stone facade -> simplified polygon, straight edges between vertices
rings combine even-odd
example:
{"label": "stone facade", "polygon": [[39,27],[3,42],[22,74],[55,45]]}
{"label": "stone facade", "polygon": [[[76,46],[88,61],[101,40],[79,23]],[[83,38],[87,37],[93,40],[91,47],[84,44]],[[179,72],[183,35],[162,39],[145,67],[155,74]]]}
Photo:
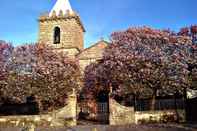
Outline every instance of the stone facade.
{"label": "stone facade", "polygon": [[[79,61],[82,71],[82,73],[86,66],[90,64],[90,63],[102,58],[103,51],[106,46],[107,46],[107,42],[103,40],[98,42],[92,46],[88,48],[84,49],[84,35],[85,29],[80,19],[80,17],[76,12],[72,10],[70,4],[68,0],[63,1],[57,0],[56,4],[49,14],[47,13],[40,16],[39,21],[39,38],[38,42],[41,43],[45,43],[53,47],[55,51],[59,51],[67,53],[68,56],[72,58],[77,58]],[[56,30],[58,27],[58,37],[56,37]],[[61,2],[64,2],[65,5],[62,5]],[[58,38],[58,42],[56,42],[56,38]]]}
{"label": "stone facade", "polygon": [[[51,17],[49,17],[49,14],[43,15],[39,18],[39,43],[45,43],[53,47],[55,51],[59,51],[67,53],[69,57],[73,58],[77,58],[79,60],[80,66],[82,70],[83,71],[87,65],[91,64],[90,63],[102,58],[103,51],[106,46],[107,46],[107,42],[103,40],[100,41],[88,48],[84,49],[84,34],[85,30],[79,16],[74,12],[69,12],[64,16],[60,15],[56,16],[55,14]],[[56,44],[54,44],[54,35],[55,29],[57,26],[60,30],[60,43]]]}
{"label": "stone facade", "polygon": [[85,49],[77,55],[78,60],[79,58],[79,63],[82,70],[84,70],[86,66],[93,62],[95,62],[97,60],[101,59],[103,55],[103,52],[106,46],[107,46],[107,42],[103,40],[102,40],[98,42],[97,43],[90,47]]}
{"label": "stone facade", "polygon": [[[54,13],[54,16],[50,17],[49,18],[49,14],[43,15],[39,18],[39,43],[44,43],[48,44],[56,49],[65,51],[65,48],[69,53],[69,55],[73,56],[83,50],[84,44],[84,34],[85,30],[82,23],[81,24],[80,17],[74,12],[68,12],[68,14],[64,16],[62,15],[58,15],[57,17]],[[57,28],[57,26],[60,30],[60,43],[54,43],[55,28]]]}

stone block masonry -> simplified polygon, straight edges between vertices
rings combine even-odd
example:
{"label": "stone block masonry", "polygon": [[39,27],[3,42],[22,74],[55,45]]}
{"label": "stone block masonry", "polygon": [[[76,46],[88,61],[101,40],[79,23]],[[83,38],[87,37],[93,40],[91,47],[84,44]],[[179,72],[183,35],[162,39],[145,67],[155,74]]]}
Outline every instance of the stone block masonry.
{"label": "stone block masonry", "polygon": [[118,103],[113,99],[110,99],[109,102],[109,107],[110,115],[109,117],[110,125],[127,125],[134,124],[135,122],[135,116],[134,107],[127,107],[123,106]]}
{"label": "stone block masonry", "polygon": [[[80,52],[82,49],[83,51],[84,43],[84,34],[85,30],[80,20],[80,18],[77,14],[73,12],[73,14],[68,14],[65,16],[55,16],[49,17],[48,14],[40,17],[39,22],[39,43],[45,43],[55,48],[56,49],[61,49],[59,48],[66,49],[70,49],[74,48],[78,50],[78,52],[76,53],[74,52],[73,54],[75,55]],[[60,28],[60,43],[54,44],[54,31],[56,27]]]}

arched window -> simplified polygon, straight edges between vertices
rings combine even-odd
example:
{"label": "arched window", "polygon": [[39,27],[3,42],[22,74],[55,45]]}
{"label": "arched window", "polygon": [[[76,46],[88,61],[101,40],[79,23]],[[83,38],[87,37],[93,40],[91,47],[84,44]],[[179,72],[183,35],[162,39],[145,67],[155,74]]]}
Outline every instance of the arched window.
{"label": "arched window", "polygon": [[55,27],[54,30],[54,44],[59,44],[60,42],[60,40],[61,32],[59,27]]}

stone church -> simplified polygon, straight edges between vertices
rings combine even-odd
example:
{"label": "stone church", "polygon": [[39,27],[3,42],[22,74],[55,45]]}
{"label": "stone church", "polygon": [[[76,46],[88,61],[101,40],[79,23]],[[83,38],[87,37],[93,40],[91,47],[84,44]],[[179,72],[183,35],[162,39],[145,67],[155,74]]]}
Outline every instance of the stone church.
{"label": "stone church", "polygon": [[71,7],[69,0],[57,0],[54,6],[49,13],[44,14],[40,16],[39,21],[39,43],[45,43],[51,46],[56,50],[58,51],[62,51],[68,53],[68,56],[73,58],[77,58],[79,61],[81,69],[84,70],[86,66],[95,61],[101,58],[104,49],[107,45],[107,41],[101,40],[95,43],[95,44],[88,48],[84,49],[84,34],[86,31],[84,26],[80,18],[80,17]]}

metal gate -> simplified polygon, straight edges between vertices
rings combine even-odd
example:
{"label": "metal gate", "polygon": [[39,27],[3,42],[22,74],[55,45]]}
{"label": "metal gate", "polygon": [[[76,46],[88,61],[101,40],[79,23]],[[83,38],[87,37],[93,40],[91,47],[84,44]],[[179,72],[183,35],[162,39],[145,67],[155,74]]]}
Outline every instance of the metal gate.
{"label": "metal gate", "polygon": [[98,103],[97,118],[98,121],[102,124],[108,124],[109,122],[109,105],[106,101],[105,103]]}

